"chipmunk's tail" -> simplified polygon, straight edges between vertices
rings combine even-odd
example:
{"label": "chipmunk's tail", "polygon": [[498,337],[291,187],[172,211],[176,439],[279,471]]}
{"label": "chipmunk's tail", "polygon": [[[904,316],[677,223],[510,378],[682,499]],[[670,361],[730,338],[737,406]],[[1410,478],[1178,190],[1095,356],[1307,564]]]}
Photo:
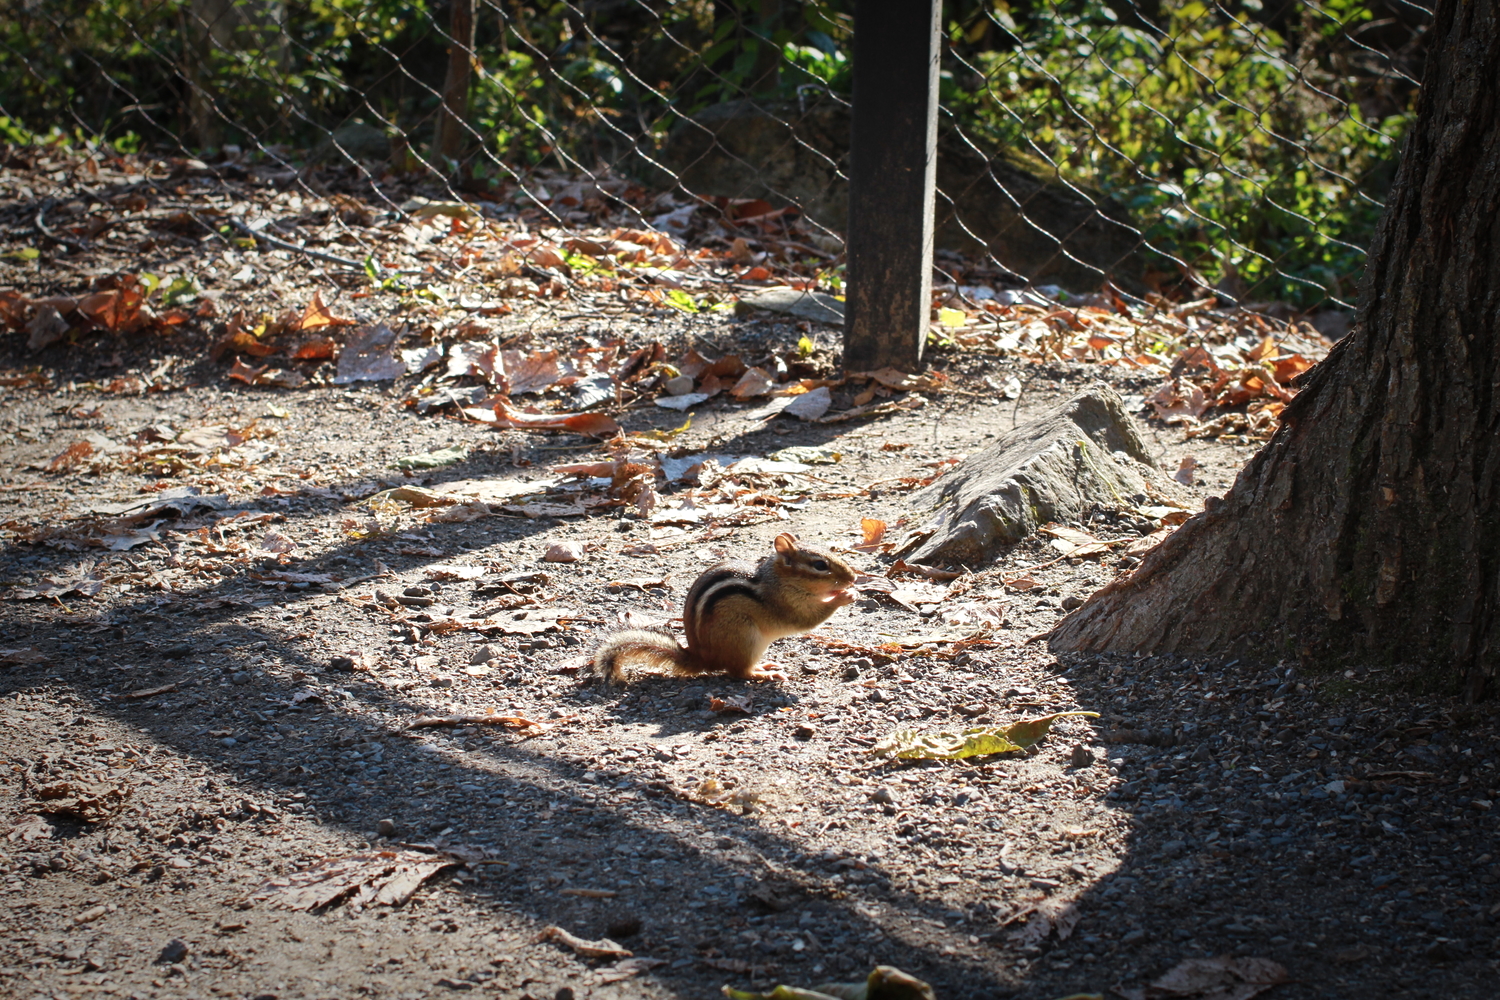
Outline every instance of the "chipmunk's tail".
{"label": "chipmunk's tail", "polygon": [[667,667],[673,674],[688,672],[689,654],[672,636],[658,632],[643,630],[628,630],[611,634],[596,651],[592,660],[594,674],[615,685],[629,682],[625,667],[638,664],[654,667]]}

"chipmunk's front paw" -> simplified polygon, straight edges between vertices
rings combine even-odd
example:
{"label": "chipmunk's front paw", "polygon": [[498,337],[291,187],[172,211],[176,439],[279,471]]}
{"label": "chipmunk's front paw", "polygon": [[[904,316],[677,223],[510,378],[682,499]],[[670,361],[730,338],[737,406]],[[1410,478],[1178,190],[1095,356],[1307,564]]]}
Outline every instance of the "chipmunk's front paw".
{"label": "chipmunk's front paw", "polygon": [[745,679],[753,680],[787,681],[789,676],[775,663],[765,663],[759,666],[753,667],[745,674]]}

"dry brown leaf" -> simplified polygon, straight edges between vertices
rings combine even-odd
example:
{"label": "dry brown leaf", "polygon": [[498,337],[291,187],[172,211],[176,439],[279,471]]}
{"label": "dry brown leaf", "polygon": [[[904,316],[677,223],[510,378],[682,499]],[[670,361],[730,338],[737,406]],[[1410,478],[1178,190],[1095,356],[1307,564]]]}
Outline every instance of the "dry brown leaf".
{"label": "dry brown leaf", "polygon": [[904,391],[933,391],[944,387],[948,381],[947,376],[939,372],[930,372],[923,374],[908,374],[890,367],[887,367],[872,371],[856,372],[848,374],[849,379],[868,379],[895,390]]}
{"label": "dry brown leaf", "polygon": [[1115,991],[1127,1000],[1247,1000],[1275,986],[1290,981],[1285,968],[1272,960],[1250,957],[1240,958],[1222,957],[1191,959],[1182,962],[1143,989],[1123,989],[1116,986]]}
{"label": "dry brown leaf", "polygon": [[391,354],[398,335],[388,326],[380,324],[354,332],[338,359],[337,372],[331,381],[340,385],[361,381],[378,381],[397,378],[407,373],[405,363]]}
{"label": "dry brown leaf", "polygon": [[887,521],[871,518],[861,518],[862,541],[853,548],[865,551],[878,549],[887,529]]}
{"label": "dry brown leaf", "polygon": [[301,317],[293,326],[293,330],[310,331],[340,326],[354,325],[355,321],[351,319],[336,317],[322,301],[321,292],[315,290],[313,297]]}
{"label": "dry brown leaf", "polygon": [[500,353],[504,376],[510,395],[516,395],[541,392],[555,383],[567,372],[559,365],[559,353],[555,350],[536,351],[529,353],[513,350],[507,350]]}
{"label": "dry brown leaf", "polygon": [[564,430],[598,438],[618,437],[620,430],[618,423],[608,415],[593,413],[551,413],[531,414],[515,410],[503,398],[495,400],[492,410],[482,407],[467,407],[461,411],[472,419],[502,427],[529,429],[543,429]]}
{"label": "dry brown leaf", "polygon": [[1041,533],[1049,535],[1055,540],[1050,544],[1066,558],[1079,558],[1100,554],[1110,549],[1110,543],[1099,540],[1087,532],[1057,524],[1049,524],[1039,529]]}
{"label": "dry brown leaf", "polygon": [[1039,945],[1055,931],[1059,941],[1066,941],[1083,915],[1082,909],[1072,900],[1062,897],[1051,897],[1038,902],[1027,916],[1027,922],[1010,935],[1018,946]]}
{"label": "dry brown leaf", "polygon": [[63,471],[76,466],[95,453],[95,447],[87,440],[76,442],[51,459],[46,466],[46,471],[53,472]]}
{"label": "dry brown leaf", "polygon": [[407,901],[428,878],[459,863],[451,858],[411,851],[371,851],[325,861],[298,873],[266,882],[247,898],[253,901],[269,901],[283,908],[295,910],[318,910],[342,901],[357,905],[399,905]]}
{"label": "dry brown leaf", "polygon": [[743,400],[767,394],[775,387],[775,383],[764,369],[757,367],[747,368],[729,391],[735,398]]}

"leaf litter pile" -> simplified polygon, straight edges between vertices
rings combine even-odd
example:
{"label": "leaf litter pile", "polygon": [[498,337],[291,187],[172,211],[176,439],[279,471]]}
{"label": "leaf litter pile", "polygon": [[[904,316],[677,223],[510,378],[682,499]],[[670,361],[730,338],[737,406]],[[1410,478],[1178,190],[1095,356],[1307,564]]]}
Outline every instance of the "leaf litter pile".
{"label": "leaf litter pile", "polygon": [[[930,370],[841,373],[836,352],[842,248],[792,211],[748,200],[685,201],[614,180],[542,175],[488,197],[460,199],[415,177],[382,178],[378,190],[333,167],[303,178],[267,164],[9,150],[0,285],[12,466],[4,471],[5,718],[25,765],[4,799],[11,895],[27,923],[5,960],[104,993],[180,989],[205,972],[248,995],[311,978],[391,996],[437,988],[508,996],[797,994],[1057,997],[1082,990],[1144,997],[1311,996],[1398,981],[1478,982],[1493,879],[1468,888],[1442,859],[1482,873],[1493,778],[1479,723],[1434,704],[1339,707],[1348,686],[1235,664],[1051,659],[1036,637],[1193,513],[1141,497],[1044,530],[987,568],[912,566],[893,556],[909,497],[991,439],[1099,377],[1118,387],[1163,449],[1161,464],[1189,491],[1222,490],[1328,344],[1302,324],[1200,300],[1008,288],[981,264],[947,259],[935,291]],[[793,678],[781,686],[657,678],[609,692],[579,678],[590,644],[613,627],[672,628],[691,580],[715,558],[760,559],[783,529],[834,546],[861,571],[857,601],[811,635],[772,648]],[[1427,813],[1450,816],[1427,840],[1402,839]]]}

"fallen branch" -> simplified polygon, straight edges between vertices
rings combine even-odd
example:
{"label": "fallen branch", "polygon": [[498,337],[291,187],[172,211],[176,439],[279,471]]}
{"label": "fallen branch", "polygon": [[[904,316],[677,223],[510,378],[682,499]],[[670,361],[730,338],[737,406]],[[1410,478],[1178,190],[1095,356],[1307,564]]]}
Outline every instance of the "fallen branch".
{"label": "fallen branch", "polygon": [[580,955],[591,958],[628,958],[633,956],[633,952],[608,939],[593,941],[582,939],[555,925],[550,925],[540,932],[535,941],[540,942],[550,940],[555,941],[568,947]]}
{"label": "fallen branch", "polygon": [[534,727],[540,730],[550,728],[547,724],[519,716],[505,716],[493,714],[478,715],[421,716],[406,726],[407,730],[433,727],[479,725],[500,725],[513,728],[523,728]]}

